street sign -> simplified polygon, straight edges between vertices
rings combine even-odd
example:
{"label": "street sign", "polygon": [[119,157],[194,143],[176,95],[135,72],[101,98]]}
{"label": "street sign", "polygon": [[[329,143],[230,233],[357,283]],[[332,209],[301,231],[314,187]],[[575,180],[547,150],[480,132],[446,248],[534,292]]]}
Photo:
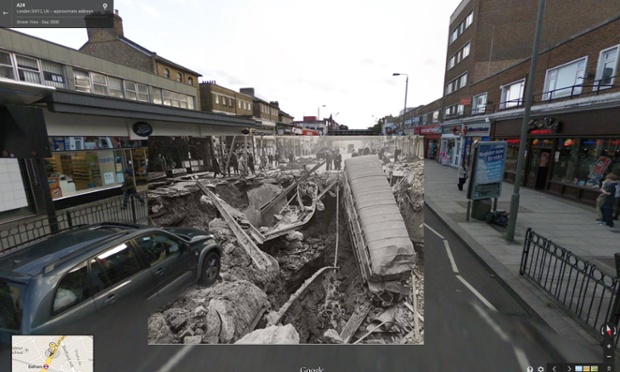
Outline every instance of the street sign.
{"label": "street sign", "polygon": [[477,142],[474,152],[474,160],[469,181],[467,198],[471,200],[477,200],[497,198],[501,195],[506,154],[507,144],[505,141],[486,141],[484,142]]}

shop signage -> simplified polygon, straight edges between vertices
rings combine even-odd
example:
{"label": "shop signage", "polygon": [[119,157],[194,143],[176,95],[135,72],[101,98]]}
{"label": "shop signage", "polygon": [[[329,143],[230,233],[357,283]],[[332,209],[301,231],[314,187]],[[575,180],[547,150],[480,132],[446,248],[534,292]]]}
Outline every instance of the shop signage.
{"label": "shop signage", "polygon": [[442,130],[440,126],[439,125],[435,125],[433,126],[421,127],[419,128],[420,134],[437,134],[441,133]]}
{"label": "shop signage", "polygon": [[469,184],[467,197],[471,200],[478,200],[496,198],[500,196],[503,179],[507,145],[506,141],[486,141],[484,142],[476,142],[474,153],[474,160]]}
{"label": "shop signage", "polygon": [[140,121],[133,124],[133,132],[137,135],[141,137],[146,137],[150,136],[153,132],[153,129],[151,125],[146,122],[145,122]]}
{"label": "shop signage", "polygon": [[590,168],[590,172],[588,178],[596,184],[602,177],[608,167],[611,163],[611,159],[608,157],[602,156],[597,159],[597,161],[591,164],[589,168]]}
{"label": "shop signage", "polygon": [[461,126],[459,125],[454,125],[451,129],[451,133],[456,136],[461,134]]}
{"label": "shop signage", "polygon": [[531,134],[552,134],[559,133],[560,129],[560,122],[553,118],[537,118],[531,120],[528,124],[528,132]]}
{"label": "shop signage", "polygon": [[488,136],[490,129],[490,124],[484,123],[480,124],[476,124],[464,125],[463,128],[463,135],[476,136]]}

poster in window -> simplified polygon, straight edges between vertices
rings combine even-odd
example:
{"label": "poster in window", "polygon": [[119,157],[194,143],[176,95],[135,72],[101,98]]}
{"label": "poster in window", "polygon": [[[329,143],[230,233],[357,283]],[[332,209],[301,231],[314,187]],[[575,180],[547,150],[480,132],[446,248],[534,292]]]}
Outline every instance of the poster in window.
{"label": "poster in window", "polygon": [[107,172],[105,173],[104,174],[104,181],[105,185],[113,184],[115,183],[114,172]]}
{"label": "poster in window", "polygon": [[548,162],[550,157],[550,153],[546,152],[543,152],[541,155],[539,166],[542,167],[546,167],[548,166]]}

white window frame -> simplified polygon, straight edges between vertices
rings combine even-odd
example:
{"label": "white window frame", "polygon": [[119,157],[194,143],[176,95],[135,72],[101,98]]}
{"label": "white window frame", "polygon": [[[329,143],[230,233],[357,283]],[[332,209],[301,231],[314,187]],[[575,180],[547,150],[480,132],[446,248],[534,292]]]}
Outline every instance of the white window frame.
{"label": "white window frame", "polygon": [[[525,78],[518,80],[500,87],[500,109],[505,109],[515,107],[522,103],[525,83]],[[509,91],[510,93],[510,88],[520,83],[520,92],[519,101],[515,102],[506,102],[508,97],[506,96]]]}
{"label": "white window frame", "polygon": [[449,58],[448,63],[447,69],[449,70],[453,68],[456,64],[456,55],[453,55],[453,56]]}
{"label": "white window frame", "polygon": [[214,93],[215,99],[215,103],[218,104],[219,104],[219,95],[215,94]]}
{"label": "white window frame", "polygon": [[[607,89],[612,87],[616,79],[613,76],[616,76],[618,72],[618,64],[620,53],[620,44],[609,48],[605,49],[600,52],[599,55],[597,70],[595,77],[595,84],[598,85],[594,87],[593,90],[603,89]],[[601,81],[603,73],[603,67],[607,62],[611,62],[611,60],[607,61],[603,61],[603,55],[608,52],[609,52],[615,49],[616,51],[615,61],[613,63],[613,67],[612,77],[608,83],[603,85]]]}
{"label": "white window frame", "polygon": [[[64,73],[63,65],[53,62],[49,61],[41,60],[42,74],[43,78],[43,82],[45,85],[60,88],[66,88],[66,79]],[[57,68],[59,71],[52,71],[52,67]],[[46,74],[48,74],[51,79],[47,78]]]}
{"label": "white window frame", "polygon": [[[73,76],[75,88],[78,91],[88,93],[92,93],[92,86],[90,74],[89,72],[84,70],[74,69],[73,72]],[[88,85],[84,84],[78,84],[78,80],[80,80],[87,81]],[[78,79],[78,77],[80,78],[82,79]]]}
{"label": "white window frame", "polygon": [[195,110],[194,99],[196,99],[192,96],[187,95],[187,108],[191,110]]}
{"label": "white window frame", "polygon": [[[122,79],[114,77],[109,76],[107,77],[108,89],[108,95],[112,97],[123,98],[124,98],[123,82]],[[118,88],[112,86],[113,84],[114,83],[118,83]]]}
{"label": "white window frame", "polygon": [[433,116],[432,117],[433,123],[438,121],[439,119],[440,110],[437,110],[433,112]]}
{"label": "white window frame", "polygon": [[[39,59],[26,56],[20,55],[15,54],[15,66],[17,70],[16,80],[21,81],[38,84],[42,84],[43,79],[42,78],[42,73],[41,64]],[[37,67],[37,71],[29,67],[20,67],[18,59],[20,58],[31,60],[35,62]],[[30,81],[26,79],[22,80],[20,74],[21,71],[25,72],[30,73],[30,76],[36,76],[38,81]]]}
{"label": "white window frame", "polygon": [[11,63],[10,65],[4,64],[0,64],[0,68],[6,69],[4,70],[6,71],[10,71],[10,77],[6,77],[4,78],[15,80],[16,75],[15,66],[15,62],[11,52],[9,52],[4,50],[0,50],[0,53],[4,53],[8,55],[9,61]]}
{"label": "white window frame", "polygon": [[151,86],[150,88],[151,92],[150,90],[151,103],[161,105],[163,104],[163,99],[162,90],[161,88],[153,87]]}
{"label": "white window frame", "polygon": [[[107,76],[103,74],[93,72],[92,71],[90,75],[91,79],[92,87],[93,88],[92,93],[100,95],[107,95],[109,94]],[[100,77],[102,77],[103,82],[99,82],[95,80]],[[96,91],[99,87],[100,91]]]}
{"label": "white window frame", "polygon": [[[481,114],[485,113],[486,109],[487,100],[488,96],[487,92],[485,92],[474,96],[472,101],[472,115]],[[480,103],[478,102],[480,99]]]}
{"label": "white window frame", "polygon": [[[586,76],[588,61],[588,57],[585,56],[557,66],[547,70],[546,73],[542,99],[547,100],[569,96],[571,95],[571,89],[573,94],[580,94],[582,91],[582,86]],[[581,63],[584,62],[583,68],[575,70],[574,84],[568,87],[557,88],[557,76],[559,71],[563,68]],[[555,85],[551,88],[551,82]],[[570,87],[575,86],[575,89]]]}

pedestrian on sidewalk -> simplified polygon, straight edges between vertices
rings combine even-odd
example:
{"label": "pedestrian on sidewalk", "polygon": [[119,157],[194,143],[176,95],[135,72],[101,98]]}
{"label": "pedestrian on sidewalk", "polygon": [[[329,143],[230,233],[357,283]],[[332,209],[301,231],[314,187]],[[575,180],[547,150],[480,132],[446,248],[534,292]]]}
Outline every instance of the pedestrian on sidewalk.
{"label": "pedestrian on sidewalk", "polygon": [[618,182],[618,178],[614,173],[609,173],[606,179],[610,181],[605,189],[602,190],[602,192],[605,196],[601,210],[602,210],[603,220],[600,224],[602,225],[604,224],[610,227],[614,227],[613,218],[613,211],[614,205],[616,201],[616,195],[620,196],[620,185]]}
{"label": "pedestrian on sidewalk", "polygon": [[129,171],[125,171],[125,179],[121,189],[124,193],[124,198],[123,205],[121,209],[126,209],[128,201],[131,196],[135,197],[140,202],[143,207],[144,201],[137,192],[135,183],[134,179]]}
{"label": "pedestrian on sidewalk", "polygon": [[605,199],[606,194],[603,192],[610,182],[606,177],[602,183],[600,190],[599,189],[600,193],[596,200],[596,207],[597,217],[596,221],[600,223],[601,222],[603,221],[602,209],[601,208]]}
{"label": "pedestrian on sidewalk", "polygon": [[459,165],[458,174],[459,183],[458,181],[458,187],[460,191],[463,191],[463,186],[465,183],[468,177],[468,170],[466,165],[464,161],[462,161],[460,167]]}

